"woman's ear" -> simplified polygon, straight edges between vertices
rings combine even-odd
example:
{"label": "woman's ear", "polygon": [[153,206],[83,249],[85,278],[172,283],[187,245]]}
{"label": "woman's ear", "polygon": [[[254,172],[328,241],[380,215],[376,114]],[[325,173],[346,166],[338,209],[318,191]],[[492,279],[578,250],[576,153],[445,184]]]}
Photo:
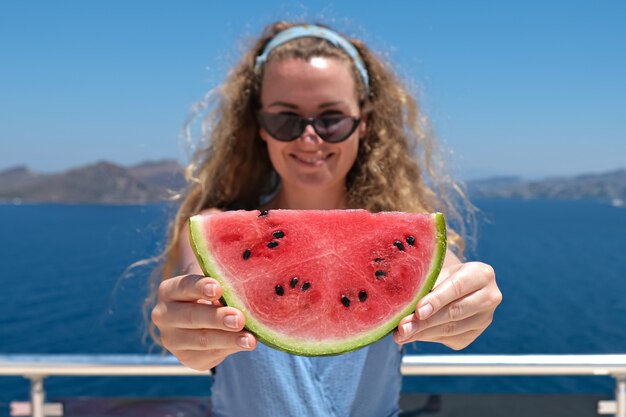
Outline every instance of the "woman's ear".
{"label": "woman's ear", "polygon": [[259,132],[258,130],[259,137],[260,137],[262,141],[267,142],[268,140],[267,132],[261,127],[259,127]]}
{"label": "woman's ear", "polygon": [[361,121],[359,125],[358,130],[359,139],[363,139],[364,138],[367,131],[367,125],[369,113],[367,113],[362,115]]}

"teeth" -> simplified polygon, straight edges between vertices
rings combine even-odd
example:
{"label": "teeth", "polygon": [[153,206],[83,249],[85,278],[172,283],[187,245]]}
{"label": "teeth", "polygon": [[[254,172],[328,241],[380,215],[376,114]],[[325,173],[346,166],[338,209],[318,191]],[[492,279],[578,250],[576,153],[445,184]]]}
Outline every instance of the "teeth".
{"label": "teeth", "polygon": [[304,162],[313,164],[323,160],[325,159],[320,157],[316,158],[307,158],[299,156],[297,156],[298,159]]}

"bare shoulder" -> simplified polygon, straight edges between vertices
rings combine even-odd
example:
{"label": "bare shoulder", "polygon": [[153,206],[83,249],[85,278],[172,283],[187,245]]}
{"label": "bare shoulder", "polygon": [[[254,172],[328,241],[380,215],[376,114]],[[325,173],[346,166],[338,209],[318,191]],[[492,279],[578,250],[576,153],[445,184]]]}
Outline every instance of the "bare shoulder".
{"label": "bare shoulder", "polygon": [[208,214],[213,214],[222,212],[224,210],[222,210],[215,208],[206,208],[208,209],[204,209],[198,214],[203,214],[201,215]]}

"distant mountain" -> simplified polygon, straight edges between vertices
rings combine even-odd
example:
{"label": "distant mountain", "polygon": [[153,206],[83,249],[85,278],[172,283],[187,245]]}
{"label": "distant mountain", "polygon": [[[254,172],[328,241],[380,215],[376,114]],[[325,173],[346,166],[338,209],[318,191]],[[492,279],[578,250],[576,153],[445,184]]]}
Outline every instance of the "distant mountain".
{"label": "distant mountain", "polygon": [[[166,201],[173,192],[180,191],[185,185],[183,169],[175,160],[163,160],[159,161],[149,161],[126,167],[105,161],[70,169],[59,173],[45,174],[33,172],[27,166],[18,166],[0,172],[0,203],[22,202],[27,203],[104,204],[142,204]],[[467,187],[471,198],[519,198],[596,199],[609,202],[617,206],[626,206],[626,168],[605,173],[581,175],[572,177],[558,177],[532,181],[524,180],[518,177],[497,177],[467,181]]]}
{"label": "distant mountain", "polygon": [[4,183],[11,184],[11,188],[19,188],[26,187],[35,182],[38,181],[41,175],[33,172],[26,166],[16,166],[18,167],[11,168],[4,171],[0,172],[0,190]]}
{"label": "distant mountain", "polygon": [[474,198],[528,198],[581,199],[595,199],[609,202],[617,206],[626,206],[626,168],[604,173],[582,175],[570,177],[555,177],[532,181],[526,181],[516,177],[499,177],[468,181],[467,186],[469,194]]}
{"label": "distant mountain", "polygon": [[46,174],[35,173],[23,165],[0,172],[0,202],[51,203],[82,204],[143,204],[164,201],[168,198],[168,190],[179,190],[184,184],[183,169],[176,161],[165,160],[154,162],[147,162],[129,167],[125,167],[105,161],[71,169],[60,173]]}
{"label": "distant mountain", "polygon": [[185,182],[183,173],[183,169],[177,161],[173,160],[162,160],[160,161],[148,161],[132,166],[128,168],[129,173],[137,180],[142,183],[160,188],[166,187],[174,189],[180,189],[185,186]]}

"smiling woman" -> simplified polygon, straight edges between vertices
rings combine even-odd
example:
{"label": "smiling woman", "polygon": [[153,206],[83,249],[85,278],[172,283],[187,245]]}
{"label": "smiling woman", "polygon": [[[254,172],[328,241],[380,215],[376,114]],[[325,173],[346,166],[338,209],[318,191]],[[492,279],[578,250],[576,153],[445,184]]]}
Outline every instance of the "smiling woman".
{"label": "smiling woman", "polygon": [[[268,130],[268,123],[263,123],[259,135],[266,143],[272,165],[282,180],[281,189],[275,199],[275,206],[299,209],[347,207],[344,179],[356,160],[360,140],[366,132],[366,120],[360,120],[361,112],[349,63],[330,58],[316,57],[316,60],[307,61],[296,59],[269,62],[265,68],[261,96],[261,110],[271,115],[287,115],[298,117],[315,117],[315,123],[298,123],[303,129],[290,141],[277,140],[276,130]],[[324,127],[322,134],[336,140],[331,143],[320,134],[316,124]],[[308,190],[304,197],[296,193],[297,189]],[[287,201],[288,196],[298,196],[297,201]],[[320,201],[324,201],[329,207],[320,207]],[[338,131],[343,132],[336,137]]]}
{"label": "smiling woman", "polygon": [[[463,263],[449,250],[434,290],[417,304],[417,312],[404,317],[393,334],[357,351],[334,357],[302,357],[280,352],[258,342],[255,336],[245,329],[245,317],[241,310],[221,304],[222,288],[214,278],[203,276],[189,243],[187,224],[192,214],[240,208],[261,210],[261,215],[272,209],[338,209],[361,208],[371,211],[444,212],[450,220],[461,217],[449,194],[449,178],[436,170],[433,154],[434,141],[425,127],[416,102],[386,66],[360,41],[347,38],[325,27],[281,22],[268,26],[220,88],[216,112],[208,115],[203,129],[210,146],[197,152],[188,170],[190,185],[171,228],[162,275],[152,294],[152,320],[159,331],[162,344],[184,364],[195,369],[217,368],[212,389],[213,414],[217,416],[334,415],[391,416],[399,414],[398,401],[402,383],[400,369],[403,344],[418,341],[437,342],[458,350],[475,340],[489,325],[501,298],[492,268],[479,262]],[[464,240],[452,230],[447,240],[461,254]]]}

